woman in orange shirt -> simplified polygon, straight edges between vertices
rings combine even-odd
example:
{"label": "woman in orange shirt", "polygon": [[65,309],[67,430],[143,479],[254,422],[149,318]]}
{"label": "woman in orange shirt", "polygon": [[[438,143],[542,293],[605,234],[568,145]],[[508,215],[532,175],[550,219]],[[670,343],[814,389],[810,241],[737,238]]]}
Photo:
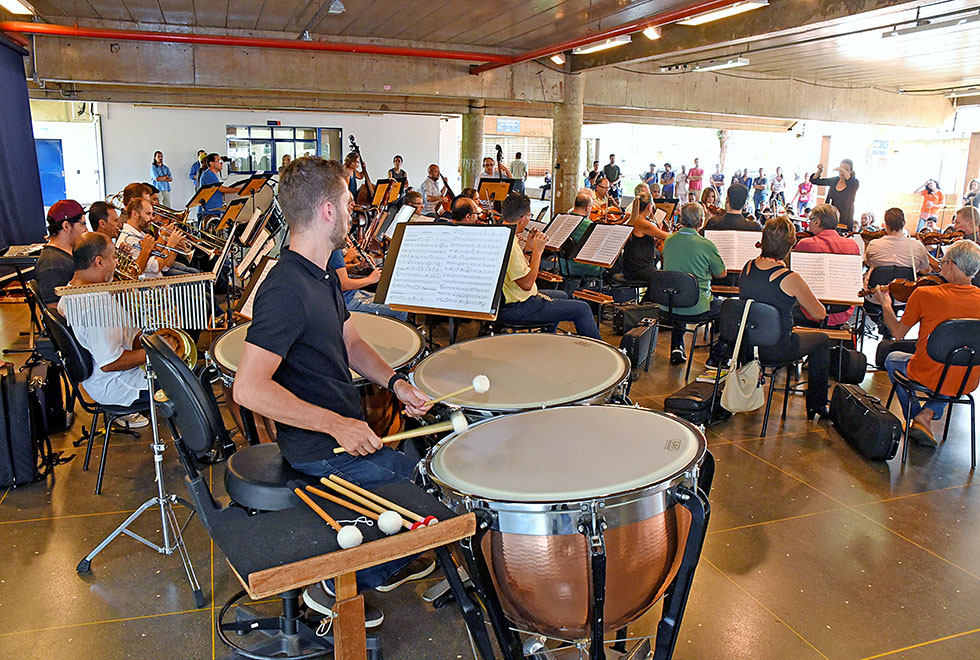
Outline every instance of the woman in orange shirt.
{"label": "woman in orange shirt", "polygon": [[919,233],[929,217],[938,217],[939,209],[944,205],[944,193],[940,190],[938,182],[930,178],[919,188],[915,192],[923,196],[923,202],[920,211],[918,227],[916,231]]}

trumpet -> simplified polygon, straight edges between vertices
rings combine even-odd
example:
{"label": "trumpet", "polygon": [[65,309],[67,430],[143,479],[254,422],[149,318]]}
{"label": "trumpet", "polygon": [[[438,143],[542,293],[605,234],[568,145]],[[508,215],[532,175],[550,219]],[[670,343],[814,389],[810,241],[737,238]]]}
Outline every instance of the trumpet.
{"label": "trumpet", "polygon": [[164,219],[168,222],[185,222],[188,214],[188,210],[178,211],[160,204],[152,204],[153,214],[156,216]]}
{"label": "trumpet", "polygon": [[188,259],[192,256],[196,249],[210,258],[217,256],[223,248],[223,241],[212,235],[205,237],[197,235],[198,230],[188,223],[176,222],[169,225],[151,221],[151,224],[162,238],[164,232],[168,233],[176,229],[184,233],[183,239],[190,248],[186,250],[182,250],[161,244],[157,244],[157,248],[164,248],[176,252]]}

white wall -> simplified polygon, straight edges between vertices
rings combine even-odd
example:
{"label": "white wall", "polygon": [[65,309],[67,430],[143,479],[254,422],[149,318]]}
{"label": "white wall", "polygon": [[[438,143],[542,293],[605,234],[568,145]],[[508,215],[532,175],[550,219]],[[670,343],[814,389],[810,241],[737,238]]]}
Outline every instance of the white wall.
{"label": "white wall", "polygon": [[259,111],[206,109],[155,108],[112,103],[100,104],[108,195],[120,191],[130,182],[149,180],[153,151],[162,150],[165,161],[174,174],[172,206],[180,208],[193,196],[193,186],[187,175],[198,149],[226,154],[226,125],[265,125],[268,120],[278,120],[285,126],[303,126],[341,128],[345,152],[349,135],[354,134],[373,181],[385,174],[395,153],[403,155],[410,183],[416,187],[425,179],[428,163],[440,161],[440,118],[433,116],[340,114],[336,113]]}
{"label": "white wall", "polygon": [[89,122],[46,122],[36,121],[33,125],[35,139],[61,139],[65,173],[66,198],[77,200],[84,206],[104,198],[95,123]]}

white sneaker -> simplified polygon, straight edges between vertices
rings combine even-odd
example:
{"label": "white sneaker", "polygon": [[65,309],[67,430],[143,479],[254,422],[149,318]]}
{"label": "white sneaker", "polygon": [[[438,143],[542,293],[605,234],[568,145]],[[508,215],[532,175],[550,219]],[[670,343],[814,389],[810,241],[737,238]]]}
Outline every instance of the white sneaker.
{"label": "white sneaker", "polygon": [[143,428],[149,425],[149,421],[146,417],[139,413],[132,413],[132,414],[116,418],[113,422],[113,424],[125,429],[132,429]]}

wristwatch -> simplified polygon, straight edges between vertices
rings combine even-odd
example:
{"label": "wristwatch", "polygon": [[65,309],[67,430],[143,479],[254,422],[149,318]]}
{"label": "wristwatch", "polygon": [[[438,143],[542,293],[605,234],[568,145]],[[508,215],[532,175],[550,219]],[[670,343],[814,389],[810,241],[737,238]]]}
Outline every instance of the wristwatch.
{"label": "wristwatch", "polygon": [[387,389],[393,393],[395,385],[398,381],[404,381],[410,383],[410,379],[406,374],[402,373],[395,373],[389,380],[387,385]]}

